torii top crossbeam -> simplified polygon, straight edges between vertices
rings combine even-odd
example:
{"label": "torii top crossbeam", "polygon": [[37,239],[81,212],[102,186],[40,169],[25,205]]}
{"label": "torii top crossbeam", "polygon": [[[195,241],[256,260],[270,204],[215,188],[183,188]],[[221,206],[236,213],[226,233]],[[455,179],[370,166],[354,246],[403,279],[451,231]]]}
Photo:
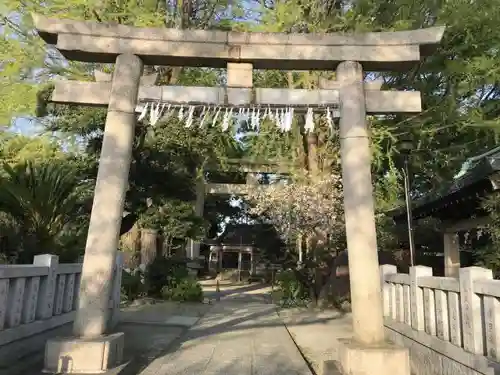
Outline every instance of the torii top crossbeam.
{"label": "torii top crossbeam", "polygon": [[48,18],[44,16],[33,15],[35,27],[46,42],[55,46],[67,59],[86,62],[114,63],[118,55],[127,53],[138,55],[146,65],[199,66],[225,68],[228,62],[243,62],[252,63],[255,69],[326,70],[333,70],[338,63],[344,61],[357,61],[362,63],[365,71],[406,70],[421,59],[421,56],[429,55],[440,41],[444,32],[445,27],[436,27],[411,31],[347,34],[249,33],[199,30],[185,30],[162,28],[143,28],[121,25],[114,25],[85,21],[63,20]]}

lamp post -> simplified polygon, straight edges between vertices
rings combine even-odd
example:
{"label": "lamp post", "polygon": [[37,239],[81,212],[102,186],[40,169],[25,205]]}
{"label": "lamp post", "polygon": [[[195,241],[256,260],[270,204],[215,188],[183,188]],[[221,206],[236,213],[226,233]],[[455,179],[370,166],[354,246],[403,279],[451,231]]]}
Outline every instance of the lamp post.
{"label": "lamp post", "polygon": [[411,139],[406,138],[399,141],[399,151],[403,158],[403,169],[402,169],[404,180],[405,199],[406,205],[407,216],[408,234],[410,253],[410,266],[414,266],[415,252],[414,237],[413,228],[412,209],[410,191],[411,182],[410,178],[409,167],[409,163],[410,155],[412,151],[413,147],[413,143]]}

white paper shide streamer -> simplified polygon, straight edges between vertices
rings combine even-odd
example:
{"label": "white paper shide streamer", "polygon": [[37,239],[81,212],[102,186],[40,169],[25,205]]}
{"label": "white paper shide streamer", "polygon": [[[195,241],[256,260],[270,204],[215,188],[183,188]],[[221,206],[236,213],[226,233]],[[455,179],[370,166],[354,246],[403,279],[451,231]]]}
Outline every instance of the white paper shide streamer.
{"label": "white paper shide streamer", "polygon": [[[281,132],[290,132],[292,128],[295,111],[294,107],[279,108],[258,106],[241,108],[204,105],[179,105],[173,104],[147,102],[140,106],[138,120],[143,122],[147,116],[151,126],[155,126],[159,121],[175,116],[179,122],[183,122],[186,128],[210,126],[215,127],[219,123],[223,131],[227,131],[232,128],[235,119],[240,120],[246,120],[250,128],[258,131],[262,122],[266,120],[274,123]],[[319,113],[325,116],[329,128],[333,130],[334,125],[333,116],[334,111],[330,107],[314,108],[309,107],[306,112],[304,129],[308,133],[314,131],[315,126],[314,117],[315,113]]]}
{"label": "white paper shide streamer", "polygon": [[307,133],[314,131],[314,125],[315,127],[314,120],[314,116],[313,112],[311,108],[308,108],[306,115],[304,128]]}

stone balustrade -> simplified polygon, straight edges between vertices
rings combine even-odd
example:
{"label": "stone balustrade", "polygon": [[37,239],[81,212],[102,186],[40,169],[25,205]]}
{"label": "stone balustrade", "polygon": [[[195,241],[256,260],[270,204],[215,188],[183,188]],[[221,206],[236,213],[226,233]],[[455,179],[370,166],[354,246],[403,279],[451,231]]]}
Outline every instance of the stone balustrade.
{"label": "stone balustrade", "polygon": [[398,273],[395,265],[382,265],[381,271],[385,325],[388,338],[398,344],[408,347],[410,351],[412,374],[422,374],[443,375],[457,372],[461,374],[492,374],[500,368],[500,280],[494,280],[491,270],[478,267],[461,268],[458,278],[432,276],[432,271],[430,267],[419,266],[411,267],[409,275]]}
{"label": "stone balustrade", "polygon": [[[6,352],[12,353],[9,346],[25,339],[28,344],[20,346],[29,350],[29,341],[31,337],[67,324],[73,321],[78,304],[78,295],[80,287],[81,263],[59,264],[57,255],[44,254],[35,257],[32,265],[0,265],[0,363]],[[121,252],[117,258],[114,274],[113,292],[110,298],[110,326],[116,324],[120,301],[121,277],[123,258]],[[12,345],[16,348],[20,345]]]}

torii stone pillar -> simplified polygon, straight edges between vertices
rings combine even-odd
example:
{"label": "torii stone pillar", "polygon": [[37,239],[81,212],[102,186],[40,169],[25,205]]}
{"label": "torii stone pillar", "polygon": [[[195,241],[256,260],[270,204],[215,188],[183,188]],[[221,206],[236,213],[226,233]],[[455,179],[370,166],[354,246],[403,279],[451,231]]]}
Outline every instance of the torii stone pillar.
{"label": "torii stone pillar", "polygon": [[132,55],[119,55],[116,60],[112,83],[111,93],[105,126],[104,137],[100,159],[98,172],[82,271],[79,304],[74,325],[74,335],[82,337],[98,337],[106,331],[109,299],[111,288],[112,273],[119,241],[119,233],[128,181],[136,119],[135,110],[140,79],[142,74],[143,64],[139,57]]}
{"label": "torii stone pillar", "polygon": [[373,374],[410,375],[408,349],[393,347],[385,342],[382,299],[378,259],[374,209],[373,189],[371,175],[371,159],[370,140],[366,122],[366,110],[362,67],[359,62],[346,61],[339,64],[337,70],[337,80],[341,83],[340,96],[340,133],[342,176],[344,198],[345,222],[348,252],[353,328],[353,340],[343,341],[339,349],[339,358],[343,373],[349,375]]}
{"label": "torii stone pillar", "polygon": [[[72,373],[102,373],[122,361],[124,333],[106,335],[109,313],[109,302],[112,289],[113,273],[119,240],[119,234],[128,180],[136,119],[135,110],[140,79],[143,71],[143,64],[140,58],[134,55],[126,54],[117,56],[105,126],[103,145],[101,153],[82,271],[78,306],[74,326],[74,338],[49,340],[46,348],[45,371]],[[67,358],[71,359],[71,363],[67,363]]]}
{"label": "torii stone pillar", "polygon": [[354,336],[357,341],[370,345],[384,341],[383,314],[377,250],[376,232],[374,214],[374,204],[371,174],[371,158],[370,141],[366,121],[363,75],[361,64],[354,62],[342,62],[337,69],[337,80],[345,84],[340,91],[341,106],[340,129],[342,176],[344,197],[346,234],[347,240],[351,289],[351,301],[352,305]]}

